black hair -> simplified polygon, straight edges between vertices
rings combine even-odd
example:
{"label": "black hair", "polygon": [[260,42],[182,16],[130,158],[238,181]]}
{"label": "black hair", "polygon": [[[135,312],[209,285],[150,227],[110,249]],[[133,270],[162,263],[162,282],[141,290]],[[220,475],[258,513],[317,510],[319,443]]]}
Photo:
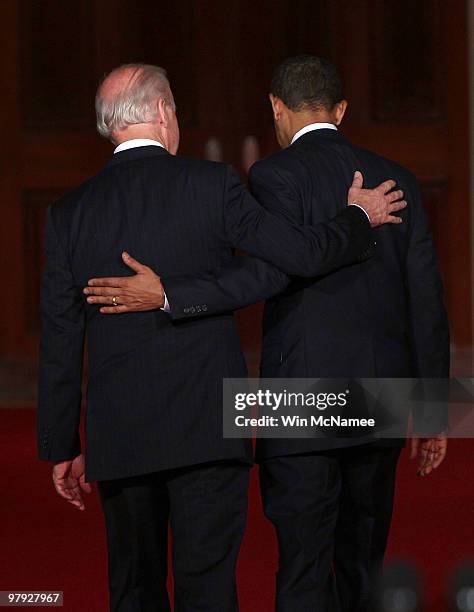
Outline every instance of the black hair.
{"label": "black hair", "polygon": [[286,59],[275,70],[271,84],[271,93],[282,100],[291,111],[314,110],[330,110],[343,99],[341,78],[336,67],[326,59],[308,55],[298,55]]}

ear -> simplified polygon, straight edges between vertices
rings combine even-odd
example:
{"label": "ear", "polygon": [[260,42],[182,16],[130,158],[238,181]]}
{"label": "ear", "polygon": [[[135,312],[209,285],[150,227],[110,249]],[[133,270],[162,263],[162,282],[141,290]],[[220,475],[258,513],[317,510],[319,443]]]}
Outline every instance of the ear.
{"label": "ear", "polygon": [[334,115],[334,122],[336,125],[340,125],[345,114],[348,104],[347,100],[342,100],[336,104],[333,111]]}
{"label": "ear", "polygon": [[270,92],[269,97],[272,106],[274,118],[277,122],[279,120],[281,115],[282,109],[282,101],[277,97],[271,93]]}
{"label": "ear", "polygon": [[167,105],[164,98],[161,98],[157,100],[157,115],[158,123],[161,125],[166,126],[168,122]]}

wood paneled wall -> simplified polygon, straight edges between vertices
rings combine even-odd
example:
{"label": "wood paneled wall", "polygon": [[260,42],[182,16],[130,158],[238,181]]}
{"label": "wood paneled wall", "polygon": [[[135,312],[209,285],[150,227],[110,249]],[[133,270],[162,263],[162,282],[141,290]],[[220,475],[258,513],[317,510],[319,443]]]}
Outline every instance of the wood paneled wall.
{"label": "wood paneled wall", "polygon": [[[217,137],[222,146],[224,160],[241,167],[242,143],[247,135],[255,135],[263,155],[276,149],[267,91],[272,69],[286,55],[303,52],[319,54],[331,58],[341,69],[350,106],[344,126],[345,133],[357,143],[388,156],[409,167],[420,178],[441,261],[454,342],[461,346],[471,342],[471,291],[469,205],[466,6],[463,0],[445,3],[440,0],[260,0],[183,0],[176,2],[137,0],[6,0],[0,4],[0,72],[2,81],[2,146],[0,150],[0,250],[4,287],[0,308],[0,357],[35,358],[39,325],[38,299],[44,215],[47,204],[98,170],[113,148],[95,134],[93,102],[97,82],[108,70],[123,62],[142,61],[166,66],[174,89],[182,133],[181,154],[202,157],[206,140]],[[248,344],[255,346],[258,326],[255,307],[240,316],[241,331]]]}

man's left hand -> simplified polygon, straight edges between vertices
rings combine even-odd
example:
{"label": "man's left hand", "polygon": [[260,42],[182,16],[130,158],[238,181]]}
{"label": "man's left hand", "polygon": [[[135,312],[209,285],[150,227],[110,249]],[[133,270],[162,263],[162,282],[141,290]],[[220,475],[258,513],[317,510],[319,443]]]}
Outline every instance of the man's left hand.
{"label": "man's left hand", "polygon": [[71,460],[56,463],[53,468],[52,477],[55,488],[58,494],[80,510],[83,511],[85,508],[82,492],[91,493],[91,485],[85,481],[85,465],[84,456],[81,454]]}
{"label": "man's left hand", "polygon": [[128,253],[124,252],[122,258],[125,264],[137,274],[127,277],[115,277],[91,279],[84,291],[87,296],[87,302],[91,304],[100,304],[105,305],[100,308],[100,312],[106,314],[112,314],[153,310],[164,306],[164,292],[160,277],[150,268],[133,259]]}
{"label": "man's left hand", "polygon": [[411,440],[411,451],[410,458],[414,459],[418,457],[417,475],[422,476],[430,474],[433,470],[439,467],[445,458],[447,450],[447,436],[442,434],[432,438],[425,438],[413,437]]}

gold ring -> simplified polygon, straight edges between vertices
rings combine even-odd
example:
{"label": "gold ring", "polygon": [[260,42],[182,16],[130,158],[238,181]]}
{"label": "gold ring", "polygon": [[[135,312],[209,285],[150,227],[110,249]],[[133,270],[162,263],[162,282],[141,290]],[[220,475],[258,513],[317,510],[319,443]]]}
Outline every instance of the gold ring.
{"label": "gold ring", "polygon": [[113,296],[112,298],[112,302],[114,306],[118,306],[117,299],[118,299],[117,296]]}

